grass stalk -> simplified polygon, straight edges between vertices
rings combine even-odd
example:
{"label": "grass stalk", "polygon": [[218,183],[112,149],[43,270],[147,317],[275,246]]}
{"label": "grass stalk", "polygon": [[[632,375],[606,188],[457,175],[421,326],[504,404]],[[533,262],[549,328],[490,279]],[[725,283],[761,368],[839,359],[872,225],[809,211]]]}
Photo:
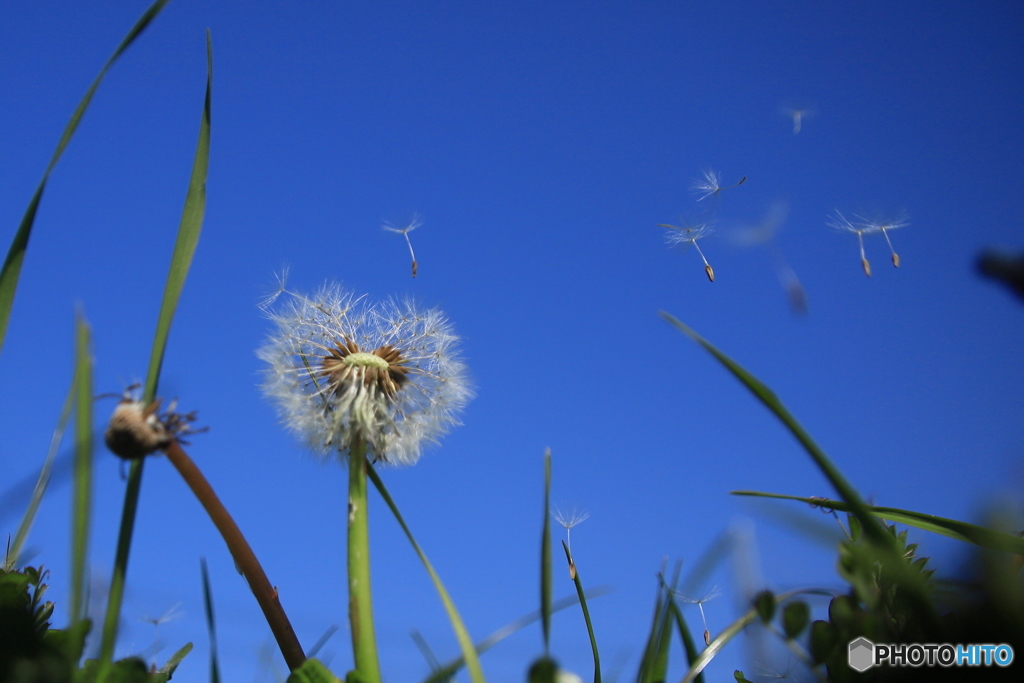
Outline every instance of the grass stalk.
{"label": "grass stalk", "polygon": [[366,458],[366,443],[357,437],[349,448],[349,482],[347,519],[348,537],[348,567],[349,613],[356,678],[362,683],[379,683],[381,679],[373,619],[369,547],[368,503],[366,478],[369,465]]}

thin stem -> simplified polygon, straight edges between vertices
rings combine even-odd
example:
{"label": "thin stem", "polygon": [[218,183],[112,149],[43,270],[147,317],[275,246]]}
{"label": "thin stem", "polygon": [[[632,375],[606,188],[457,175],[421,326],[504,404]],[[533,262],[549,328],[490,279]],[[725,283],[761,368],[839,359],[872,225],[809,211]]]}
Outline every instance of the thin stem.
{"label": "thin stem", "polygon": [[695,238],[692,242],[694,246],[700,255],[705,264],[705,270],[708,277],[711,282],[715,281],[714,280],[714,273],[712,268],[703,253],[700,249]]}
{"label": "thin stem", "polygon": [[404,236],[410,251],[412,263],[412,277],[416,277],[418,269],[418,265],[416,257],[408,234],[408,230],[402,232]]}
{"label": "thin stem", "polygon": [[205,477],[191,458],[183,450],[175,440],[165,451],[168,459],[177,470],[204,508],[226,543],[238,569],[246,579],[271,628],[289,670],[294,671],[305,662],[306,657],[280,601],[277,590],[270,582],[256,556],[239,528]]}
{"label": "thin stem", "polygon": [[366,683],[379,683],[381,679],[373,621],[369,549],[369,539],[366,479],[367,475],[366,444],[356,436],[349,448],[348,541],[348,565],[349,615],[353,646],[356,678]]}
{"label": "thin stem", "polygon": [[99,660],[101,668],[96,680],[102,680],[106,670],[112,662],[125,585],[128,561],[142,478],[144,459],[133,460],[129,470],[113,571],[109,591],[107,607],[103,627]]}

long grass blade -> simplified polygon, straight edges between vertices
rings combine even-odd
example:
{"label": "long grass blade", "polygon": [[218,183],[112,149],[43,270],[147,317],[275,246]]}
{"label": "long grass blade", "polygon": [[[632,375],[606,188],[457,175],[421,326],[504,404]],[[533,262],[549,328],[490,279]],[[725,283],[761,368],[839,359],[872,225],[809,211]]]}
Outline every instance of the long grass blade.
{"label": "long grass blade", "polygon": [[75,370],[74,374],[75,452],[74,461],[72,518],[71,581],[70,621],[72,626],[85,617],[87,610],[86,592],[87,588],[86,565],[92,497],[92,409],[93,405],[91,341],[90,329],[80,312],[76,317]]}
{"label": "long grass blade", "polygon": [[48,452],[41,469],[22,520],[12,542],[3,566],[5,571],[10,571],[16,567],[22,550],[30,532],[45,492],[49,484],[55,458],[69,421],[74,398],[75,386],[73,379],[60,413],[57,424],[53,434]]}
{"label": "long grass blade", "polygon": [[485,679],[476,650],[458,611],[447,590],[427,557],[415,539],[382,481],[372,465],[367,465],[367,474],[390,509],[393,515],[400,525],[428,573],[441,599],[458,642],[471,679],[475,683],[484,683]]}
{"label": "long grass blade", "polygon": [[[205,210],[205,186],[209,159],[212,74],[212,41],[207,30],[207,77],[204,103],[196,152],[188,190],[159,315],[143,397],[145,403],[150,403],[155,397],[169,330],[200,233]],[[112,658],[126,577],[128,559],[142,479],[144,458],[132,462],[129,470],[113,574],[111,581],[100,649],[100,680],[104,676]]]}
{"label": "long grass blade", "polygon": [[204,608],[210,644],[210,683],[219,683],[220,681],[214,608],[207,564],[205,558],[200,559],[204,601]]}
{"label": "long grass blade", "polygon": [[551,454],[550,449],[546,449],[544,457],[545,479],[541,552],[541,578],[540,591],[541,602],[540,609],[542,617],[542,629],[545,655],[549,652],[552,591],[552,567],[550,533],[550,498],[551,476]]}
{"label": "long grass blade", "polygon": [[37,211],[49,177],[56,164],[77,128],[98,87],[113,64],[159,13],[169,0],[156,0],[147,10],[131,29],[105,64],[76,108],[66,126],[44,174],[27,207],[0,271],[0,350],[4,342],[22,265]]}
{"label": "long grass blade", "polygon": [[803,447],[843,500],[851,506],[852,511],[862,523],[869,538],[886,547],[893,547],[892,539],[874,516],[870,514],[864,501],[856,490],[769,388],[737,363],[727,356],[689,327],[668,313],[661,311],[662,318],[699,344],[713,356],[729,371],[785,425]]}
{"label": "long grass blade", "polygon": [[148,402],[154,400],[171,325],[196,248],[204,220],[206,201],[206,184],[209,162],[211,123],[211,105],[213,64],[211,33],[207,30],[207,62],[208,70],[204,103],[197,146],[190,180],[159,314],[144,392],[143,401]]}
{"label": "long grass blade", "polygon": [[601,683],[601,674],[599,650],[597,644],[583,586],[575,562],[565,541],[562,541],[562,545],[577,592],[591,644],[594,661],[594,683]]}
{"label": "long grass blade", "polygon": [[[877,506],[868,506],[868,510],[881,519],[910,526],[980,546],[1024,556],[1024,539],[1014,535],[957,520],[897,508]],[[799,501],[828,510],[851,512],[852,507],[842,501],[816,497],[806,497],[751,491],[732,491],[731,495],[736,495]]]}

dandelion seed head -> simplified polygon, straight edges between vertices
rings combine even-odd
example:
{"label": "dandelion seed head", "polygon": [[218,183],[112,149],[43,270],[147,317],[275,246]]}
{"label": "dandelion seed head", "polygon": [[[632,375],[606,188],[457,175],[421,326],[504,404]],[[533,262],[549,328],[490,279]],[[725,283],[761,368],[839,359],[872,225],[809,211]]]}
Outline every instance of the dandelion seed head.
{"label": "dandelion seed head", "polygon": [[453,426],[459,424],[458,414],[473,396],[465,365],[457,353],[458,339],[444,315],[437,309],[419,310],[413,302],[393,300],[372,304],[335,284],[327,284],[311,298],[286,290],[287,299],[274,307],[262,308],[276,327],[257,355],[268,364],[263,385],[264,394],[275,404],[284,424],[318,455],[345,454],[354,443],[364,443],[373,458],[396,466],[416,463],[425,444],[434,443]]}
{"label": "dandelion seed head", "polygon": [[664,224],[658,226],[666,229],[665,237],[666,243],[672,246],[679,246],[686,247],[711,234],[714,230],[713,224],[709,222],[702,223],[686,224],[679,226]]}
{"label": "dandelion seed head", "polygon": [[567,511],[556,509],[552,513],[556,521],[567,530],[571,529],[585,521],[590,517],[590,513],[586,511],[577,509],[575,507]]}

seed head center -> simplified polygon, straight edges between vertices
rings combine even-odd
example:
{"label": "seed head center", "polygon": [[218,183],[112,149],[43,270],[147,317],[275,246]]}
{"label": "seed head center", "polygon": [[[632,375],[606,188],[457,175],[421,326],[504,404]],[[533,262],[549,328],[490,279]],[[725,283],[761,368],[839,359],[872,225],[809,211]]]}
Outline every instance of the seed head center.
{"label": "seed head center", "polygon": [[358,367],[366,367],[384,370],[389,367],[388,361],[373,353],[359,352],[355,352],[347,355],[342,358],[342,362],[349,366]]}

